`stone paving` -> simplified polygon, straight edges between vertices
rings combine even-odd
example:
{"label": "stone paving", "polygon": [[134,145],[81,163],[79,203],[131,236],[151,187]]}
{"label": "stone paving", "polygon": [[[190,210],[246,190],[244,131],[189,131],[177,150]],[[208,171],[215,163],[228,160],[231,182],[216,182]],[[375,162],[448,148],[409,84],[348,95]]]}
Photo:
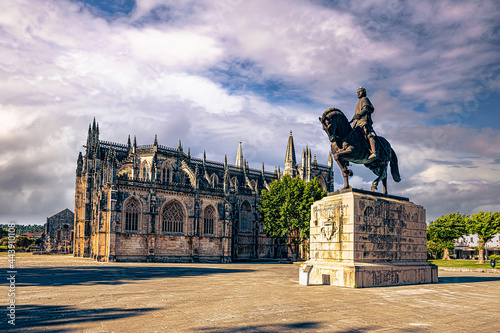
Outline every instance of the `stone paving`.
{"label": "stone paving", "polygon": [[[293,332],[500,332],[499,316],[500,274],[439,271],[440,284],[434,284],[355,289],[326,286],[299,286],[298,281],[299,265],[281,264],[175,264],[153,263],[99,263],[69,256],[39,256],[17,253],[16,302],[16,332]],[[4,283],[0,287],[1,303],[6,315],[8,286]],[[5,332],[9,325],[3,317],[0,330]],[[2,261],[7,263],[7,255],[2,253]]]}

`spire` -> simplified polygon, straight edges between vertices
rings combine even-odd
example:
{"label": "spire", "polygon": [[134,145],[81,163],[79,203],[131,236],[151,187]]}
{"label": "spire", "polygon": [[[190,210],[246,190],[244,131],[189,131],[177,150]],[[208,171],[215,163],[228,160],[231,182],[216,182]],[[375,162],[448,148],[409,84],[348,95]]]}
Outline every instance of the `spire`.
{"label": "spire", "polygon": [[263,176],[264,174],[264,162],[262,162],[261,172]]}
{"label": "spire", "polygon": [[296,165],[296,158],[294,144],[293,138],[292,131],[290,131],[290,135],[288,141],[287,147],[285,160],[285,164],[288,163],[292,163],[292,165]]}
{"label": "spire", "polygon": [[93,120],[92,130],[95,131],[96,131],[96,123],[95,116]]}
{"label": "spire", "polygon": [[80,151],[78,156],[77,163],[77,168],[76,173],[77,177],[80,177],[82,173],[83,167],[83,157],[81,152]]}
{"label": "spire", "polygon": [[188,158],[191,158],[190,147],[188,147]]}
{"label": "spire", "polygon": [[225,168],[224,177],[224,182],[223,187],[225,196],[226,195],[228,195],[230,191],[230,180],[229,169],[226,164]]}
{"label": "spire", "polygon": [[128,151],[130,151],[131,147],[131,142],[130,135],[128,135],[127,148]]}
{"label": "spire", "polygon": [[242,168],[244,167],[243,156],[242,146],[241,143],[242,143],[240,139],[237,153],[236,162],[235,166],[238,168]]}
{"label": "spire", "polygon": [[298,170],[297,172],[297,167],[295,151],[294,143],[293,138],[292,131],[290,131],[290,135],[288,141],[285,159],[285,168],[283,173],[289,175],[293,178],[297,177]]}
{"label": "spire", "polygon": [[224,165],[225,170],[227,167],[227,154],[225,154]]}
{"label": "spire", "polygon": [[155,135],[154,146],[158,146],[157,135],[156,133]]}
{"label": "spire", "polygon": [[314,154],[313,165],[317,165],[317,159],[316,154]]}
{"label": "spire", "polygon": [[178,151],[182,152],[182,146],[180,138],[179,140],[178,147]]}
{"label": "spire", "polygon": [[133,152],[135,155],[137,146],[136,140],[136,136],[134,136],[133,149],[132,153]]}

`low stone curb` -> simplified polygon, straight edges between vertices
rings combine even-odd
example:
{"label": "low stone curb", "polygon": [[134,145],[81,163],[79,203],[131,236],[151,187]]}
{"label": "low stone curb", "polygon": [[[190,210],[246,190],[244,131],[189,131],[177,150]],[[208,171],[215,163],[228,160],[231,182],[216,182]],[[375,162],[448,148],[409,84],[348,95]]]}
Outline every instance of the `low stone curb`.
{"label": "low stone curb", "polygon": [[493,273],[500,273],[500,269],[492,269],[476,268],[472,268],[452,267],[440,267],[437,269],[445,271],[451,271],[470,272],[474,272]]}

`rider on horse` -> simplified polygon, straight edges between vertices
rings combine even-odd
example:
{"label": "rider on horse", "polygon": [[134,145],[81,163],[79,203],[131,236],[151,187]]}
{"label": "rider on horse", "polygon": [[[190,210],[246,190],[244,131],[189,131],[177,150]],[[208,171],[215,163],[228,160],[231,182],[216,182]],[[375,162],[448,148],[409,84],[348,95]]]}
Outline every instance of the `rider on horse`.
{"label": "rider on horse", "polygon": [[351,122],[353,125],[353,129],[360,127],[363,131],[363,133],[368,141],[370,146],[370,151],[371,153],[367,159],[372,160],[378,157],[376,152],[375,139],[375,134],[372,126],[373,122],[371,116],[374,111],[374,108],[371,102],[366,96],[366,92],[365,88],[361,87],[357,91],[357,95],[359,99],[356,106],[355,110],[355,114]]}

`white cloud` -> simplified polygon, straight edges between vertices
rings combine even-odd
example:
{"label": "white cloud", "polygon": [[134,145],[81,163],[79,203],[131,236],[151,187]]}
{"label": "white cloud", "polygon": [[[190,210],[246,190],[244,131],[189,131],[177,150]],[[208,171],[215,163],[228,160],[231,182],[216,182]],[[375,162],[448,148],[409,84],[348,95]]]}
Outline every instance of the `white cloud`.
{"label": "white cloud", "polygon": [[[221,160],[226,152],[231,160],[239,139],[243,140],[245,155],[254,167],[265,161],[267,170],[282,163],[289,130],[293,129],[298,157],[303,146],[310,145],[321,163],[326,163],[329,144],[317,121],[325,105],[340,107],[350,118],[356,102],[355,88],[365,84],[375,108],[375,129],[392,142],[399,158],[404,182],[388,185],[391,193],[409,196],[425,204],[431,216],[461,209],[466,213],[481,207],[496,207],[492,197],[498,198],[498,167],[500,136],[495,126],[480,129],[464,125],[474,114],[464,108],[482,108],[498,96],[500,81],[494,69],[498,68],[499,50],[493,45],[500,12],[493,1],[474,4],[421,2],[414,4],[375,1],[352,4],[341,2],[331,9],[314,3],[294,1],[210,1],[197,3],[151,0],[138,1],[131,15],[117,18],[99,17],[76,1],[21,1],[0,3],[0,109],[2,120],[0,124],[0,197],[5,204],[0,207],[0,216],[11,216],[25,211],[45,217],[62,209],[61,201],[71,208],[76,155],[84,143],[88,123],[95,115],[101,123],[101,139],[125,142],[128,134],[137,135],[140,143],[151,143],[156,132],[162,145],[175,145],[179,137],[198,156],[205,148],[209,156]],[[363,166],[354,166],[352,185],[368,189],[373,177]],[[481,76],[492,72],[486,97],[478,99]],[[462,108],[462,113],[446,113],[443,105],[452,102]],[[340,171],[336,168],[336,180],[341,181]],[[490,110],[492,121],[499,118]]]}

